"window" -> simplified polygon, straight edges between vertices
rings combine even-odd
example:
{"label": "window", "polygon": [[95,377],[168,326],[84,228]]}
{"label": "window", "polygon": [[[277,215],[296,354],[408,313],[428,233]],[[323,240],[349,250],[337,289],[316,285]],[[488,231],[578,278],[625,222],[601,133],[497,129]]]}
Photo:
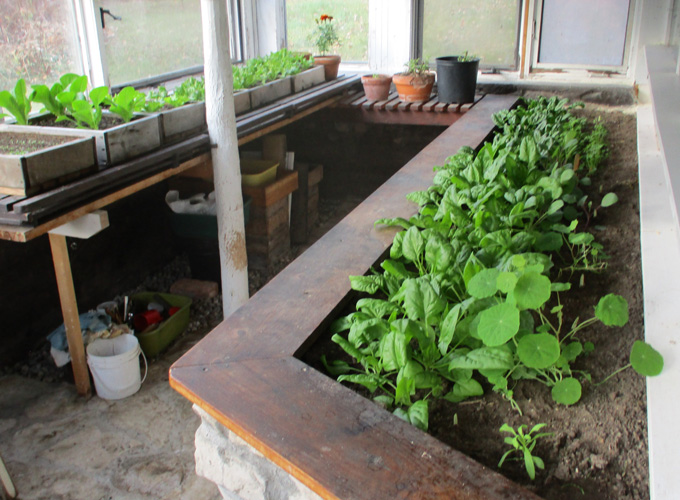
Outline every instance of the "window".
{"label": "window", "polygon": [[0,0],[0,11],[3,15],[0,19],[0,89],[13,89],[15,83],[18,78],[24,78],[28,84],[51,84],[58,80],[61,75],[68,72],[82,72],[71,0]]}
{"label": "window", "polygon": [[433,62],[436,57],[462,54],[467,51],[481,58],[480,66],[499,68],[514,68],[517,62],[520,10],[520,0],[421,0],[423,16],[422,33],[422,59]]}
{"label": "window", "polygon": [[630,3],[629,0],[571,0],[567,2],[552,0],[545,0],[539,3],[539,12],[540,32],[537,63],[549,67],[564,67],[570,65],[585,67],[620,67],[624,65]]}
{"label": "window", "polygon": [[[200,3],[194,0],[100,0],[100,7],[111,14],[102,13],[103,34],[109,78],[111,85],[115,86],[163,74],[195,68],[203,64],[202,24]],[[238,1],[228,0],[231,44],[231,55],[233,60],[239,60],[241,56],[241,40]],[[113,16],[121,18],[116,20]]]}
{"label": "window", "polygon": [[287,45],[290,50],[316,52],[310,37],[315,29],[315,20],[323,14],[333,16],[340,40],[340,46],[337,52],[341,55],[343,62],[368,62],[368,0],[345,0],[341,2],[326,0],[286,0]]}

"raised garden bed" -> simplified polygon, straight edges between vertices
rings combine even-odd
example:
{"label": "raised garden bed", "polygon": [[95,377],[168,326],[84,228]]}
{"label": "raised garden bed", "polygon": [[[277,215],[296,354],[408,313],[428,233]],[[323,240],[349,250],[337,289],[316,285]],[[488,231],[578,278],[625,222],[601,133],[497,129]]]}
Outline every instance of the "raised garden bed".
{"label": "raised garden bed", "polygon": [[[415,189],[428,187],[432,177],[432,167],[462,145],[479,144],[492,129],[491,114],[512,105],[516,98],[509,96],[488,96],[433,142],[332,230],[289,266],[171,368],[171,385],[245,440],[258,451],[326,498],[404,498],[412,494],[424,498],[454,498],[462,490],[469,498],[533,498],[515,485],[385,411],[298,360],[295,356],[305,351],[347,299],[349,290],[348,274],[363,274],[390,245],[395,230],[373,228],[374,221],[391,213],[413,213],[413,208],[404,196]],[[408,477],[401,473],[408,466]]]}
{"label": "raised garden bed", "polygon": [[[342,283],[348,274],[362,274],[376,261],[391,239],[390,231],[373,229],[372,222],[394,212],[393,198],[419,188],[419,178],[410,166],[419,159],[432,165],[442,161],[435,152],[436,140],[349,216],[245,305],[172,368],[171,384],[262,453],[325,498],[401,498],[416,494],[421,498],[531,498],[529,491],[499,490],[496,476],[483,468],[475,471],[463,488],[457,454],[439,441],[428,439],[361,398],[347,394],[346,390],[287,355],[301,355],[343,307],[348,287]],[[644,380],[629,369],[599,388],[587,388],[580,404],[545,416],[554,406],[540,388],[531,388],[516,395],[533,422],[546,420],[556,435],[546,446],[560,451],[557,459],[544,447],[547,471],[537,484],[538,491],[549,498],[581,498],[605,498],[647,498],[644,402]],[[617,243],[609,248],[616,274],[586,277],[586,283],[595,287],[566,305],[571,311],[594,306],[593,298],[612,291],[624,294],[630,303],[630,325],[614,335],[603,327],[593,332],[595,366],[589,369],[596,381],[627,362],[629,343],[641,335],[639,258],[637,242],[626,245],[623,235],[637,236],[634,137],[633,130],[629,150],[615,151],[627,141],[613,137],[615,156],[610,162],[617,165],[628,157],[630,163],[621,171],[605,170],[601,182],[614,188],[623,200],[601,220],[609,227],[602,241]],[[461,418],[476,425],[456,432],[454,446],[472,446],[465,451],[481,460],[477,448],[506,420],[516,427],[521,417],[497,413],[506,403],[492,397],[489,402],[460,405],[457,411],[461,430]],[[570,414],[584,426],[583,431],[564,422]],[[490,469],[495,469],[499,455],[487,460]],[[284,302],[293,312],[280,312],[277,307]],[[441,420],[451,422],[453,416],[448,408]],[[597,482],[604,471],[609,473],[604,482]],[[256,311],[268,311],[260,320]],[[253,345],[263,336],[267,342]],[[365,263],[366,254],[374,259]],[[433,427],[440,425],[434,416]]]}
{"label": "raised garden bed", "polygon": [[[540,431],[554,433],[540,440],[534,454],[543,458],[547,470],[537,472],[536,481],[529,480],[522,461],[506,462],[501,470],[507,476],[548,499],[595,498],[627,499],[648,498],[647,455],[644,378],[629,369],[600,386],[584,382],[583,397],[579,403],[568,407],[552,402],[550,390],[535,381],[515,385],[514,398],[524,415],[513,410],[505,398],[492,392],[490,385],[484,385],[486,395],[460,403],[438,400],[431,401],[429,433],[492,469],[496,467],[500,458],[508,448],[498,430],[506,422],[515,429],[522,424],[531,426],[540,422],[547,425]],[[592,316],[593,308],[606,293],[622,294],[628,302],[630,317],[628,324],[622,329],[595,325],[580,337],[595,344],[595,351],[575,365],[575,369],[589,371],[595,384],[628,363],[631,345],[642,338],[642,317],[637,180],[634,115],[605,110],[575,111],[592,119],[602,116],[613,146],[612,156],[598,175],[594,176],[589,195],[597,197],[614,190],[622,200],[611,208],[599,210],[595,232],[610,257],[607,270],[603,274],[577,273],[571,279],[574,293],[562,293],[561,302],[567,325],[580,316],[582,320]],[[322,354],[329,359],[350,359],[331,342],[329,334],[302,358],[323,372],[327,371],[319,359]],[[376,396],[363,389],[362,394],[370,398]],[[339,316],[352,312],[352,307]]]}

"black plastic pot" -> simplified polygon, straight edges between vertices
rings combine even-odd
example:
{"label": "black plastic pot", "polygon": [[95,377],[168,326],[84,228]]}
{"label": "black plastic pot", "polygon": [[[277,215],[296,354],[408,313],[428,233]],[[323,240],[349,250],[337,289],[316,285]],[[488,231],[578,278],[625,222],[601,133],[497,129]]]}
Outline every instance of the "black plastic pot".
{"label": "black plastic pot", "polygon": [[436,58],[437,70],[437,80],[438,98],[440,102],[455,103],[465,103],[474,102],[474,100],[479,62],[478,58],[462,62],[458,60],[459,56],[447,56]]}

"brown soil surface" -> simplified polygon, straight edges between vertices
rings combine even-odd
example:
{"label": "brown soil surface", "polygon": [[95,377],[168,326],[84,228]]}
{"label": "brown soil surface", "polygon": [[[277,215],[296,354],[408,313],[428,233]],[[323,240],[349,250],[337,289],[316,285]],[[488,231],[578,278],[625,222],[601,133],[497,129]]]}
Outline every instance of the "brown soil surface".
{"label": "brown soil surface", "polygon": [[[68,120],[57,122],[53,115],[44,115],[46,116],[41,116],[31,121],[31,125],[50,127],[73,128],[77,128],[76,123]],[[99,130],[105,130],[122,124],[125,122],[121,118],[116,115],[103,114],[99,126]]]}
{"label": "brown soil surface", "polygon": [[[554,500],[591,499],[649,499],[647,448],[645,380],[629,368],[599,387],[584,382],[582,399],[575,406],[567,407],[553,403],[549,388],[535,382],[521,381],[515,388],[515,398],[523,413],[519,414],[500,396],[488,390],[484,398],[455,404],[443,400],[430,403],[429,433],[494,470],[507,447],[499,430],[503,422],[514,426],[547,423],[545,431],[554,433],[551,437],[542,438],[534,452],[545,461],[545,470],[538,472],[535,482],[529,480],[521,462],[507,460],[500,472],[546,499]],[[610,258],[605,273],[585,275],[585,287],[579,287],[580,274],[572,277],[573,291],[561,294],[565,310],[565,323],[570,324],[577,316],[583,319],[591,317],[599,298],[608,293],[616,293],[625,297],[629,303],[630,321],[624,328],[607,328],[599,323],[578,335],[582,342],[593,341],[596,350],[577,364],[576,369],[588,370],[594,383],[628,363],[629,351],[634,341],[643,338],[642,290],[640,260],[636,120],[633,107],[622,108],[588,105],[582,113],[591,119],[601,116],[609,132],[610,156],[593,180],[593,192],[615,192],[621,201],[607,209],[602,209],[593,223],[596,235]],[[329,359],[338,359],[338,351],[329,341],[317,343],[304,358],[318,368],[318,355],[326,352]]]}
{"label": "brown soil surface", "polygon": [[0,153],[10,155],[23,155],[75,140],[73,137],[49,136],[44,135],[6,132],[0,133]]}

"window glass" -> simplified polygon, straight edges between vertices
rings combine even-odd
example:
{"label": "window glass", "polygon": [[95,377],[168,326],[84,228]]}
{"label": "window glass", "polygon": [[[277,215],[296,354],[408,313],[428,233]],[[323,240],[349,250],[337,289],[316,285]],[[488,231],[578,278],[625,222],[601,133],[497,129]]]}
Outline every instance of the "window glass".
{"label": "window glass", "polygon": [[343,62],[364,62],[368,60],[368,0],[345,0],[341,2],[328,0],[286,0],[287,41],[289,50],[316,52],[312,38],[316,28],[315,20],[324,14],[332,16],[340,41],[340,48],[331,52],[341,55]]}
{"label": "window glass", "polygon": [[28,84],[53,84],[65,72],[82,72],[76,27],[70,0],[0,0],[0,85],[0,89],[12,90],[18,78],[24,78]]}
{"label": "window glass", "polygon": [[187,68],[203,64],[202,41],[202,28],[200,3],[195,0],[100,0],[101,8],[122,19],[116,20],[108,15],[103,15],[104,27],[103,32],[110,83],[116,85]]}
{"label": "window glass", "polygon": [[519,19],[519,0],[424,0],[423,39],[423,59],[433,62],[436,57],[458,55],[467,52],[481,58],[480,65],[489,67],[510,68],[516,66],[516,61]]}
{"label": "window glass", "polygon": [[628,22],[629,0],[571,0],[567,2],[552,0],[545,0],[543,4],[538,62],[552,64],[573,64],[587,66],[622,66],[623,62]]}

